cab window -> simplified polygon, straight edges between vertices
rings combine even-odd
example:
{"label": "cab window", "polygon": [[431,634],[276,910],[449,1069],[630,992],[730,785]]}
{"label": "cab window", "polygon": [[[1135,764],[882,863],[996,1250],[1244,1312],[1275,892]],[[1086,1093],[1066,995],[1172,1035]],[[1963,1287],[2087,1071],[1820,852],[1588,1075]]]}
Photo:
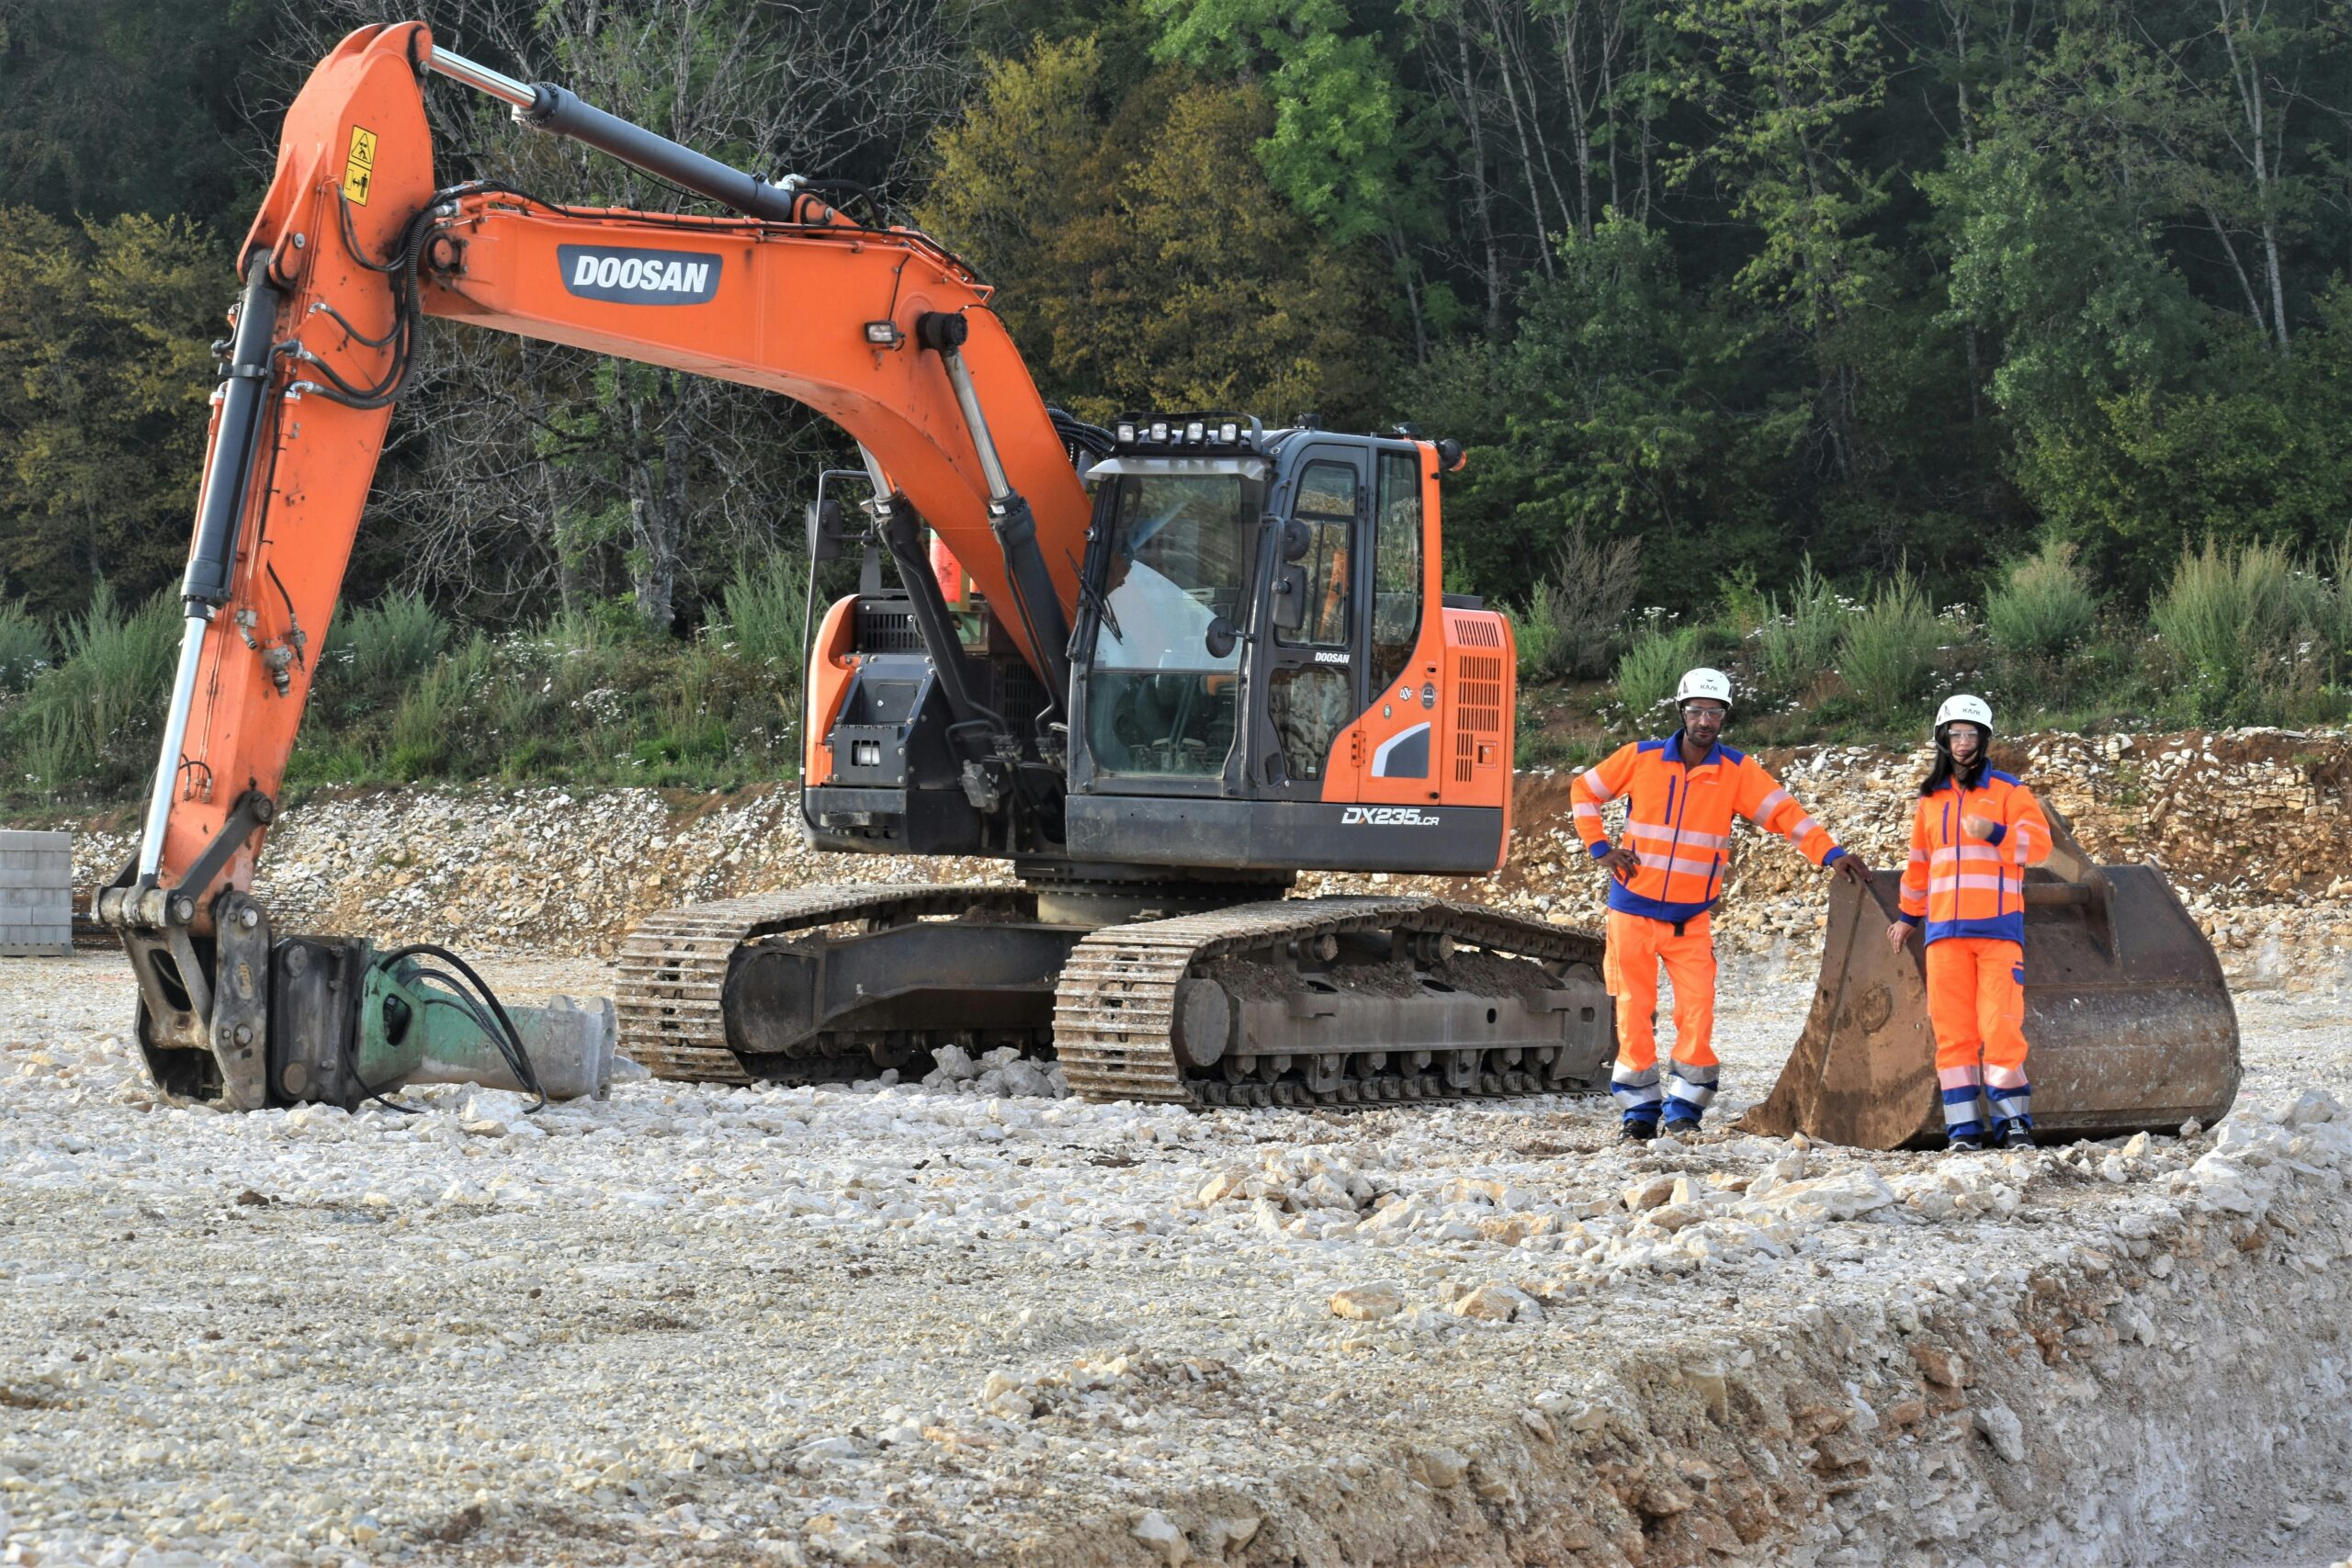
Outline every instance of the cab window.
{"label": "cab window", "polygon": [[1374,549],[1372,651],[1374,690],[1385,688],[1404,672],[1419,637],[1422,611],[1422,520],[1421,484],[1417,454],[1385,452],[1379,455],[1375,499],[1377,521]]}
{"label": "cab window", "polygon": [[1305,624],[1280,636],[1285,645],[1344,648],[1350,644],[1348,614],[1352,585],[1350,538],[1356,510],[1358,478],[1353,467],[1333,462],[1317,462],[1308,464],[1300,481],[1294,516],[1309,530],[1308,550],[1299,562],[1306,571],[1307,592]]}

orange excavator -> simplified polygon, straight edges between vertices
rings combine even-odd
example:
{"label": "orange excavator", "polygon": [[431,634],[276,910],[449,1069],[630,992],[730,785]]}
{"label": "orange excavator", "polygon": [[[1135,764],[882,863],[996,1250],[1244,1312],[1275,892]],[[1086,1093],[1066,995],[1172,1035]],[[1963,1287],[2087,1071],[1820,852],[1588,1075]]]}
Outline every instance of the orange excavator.
{"label": "orange excavator", "polygon": [[[1504,617],[1442,591],[1440,474],[1461,460],[1453,444],[1265,426],[1238,412],[1148,411],[1099,428],[1048,409],[972,269],[919,231],[858,223],[808,180],[761,180],[591,107],[560,86],[521,83],[438,48],[423,23],[359,29],[324,59],[288,110],[272,186],[244,243],[184,592],[186,632],[140,851],[96,904],[123,936],[141,987],[137,1038],[159,1085],[241,1107],[358,1100],[492,1045],[528,1080],[528,1035],[451,954],[330,936],[277,936],[251,883],[393,406],[431,316],[768,389],[824,414],[855,439],[872,486],[862,545],[896,564],[823,613],[808,650],[802,813],[810,843],[850,854],[993,856],[1016,874],[1004,886],[844,885],[673,910],[647,920],[627,942],[617,996],[622,1048],[669,1077],[835,1079],[921,1068],[947,1046],[1054,1054],[1079,1093],[1204,1106],[1362,1102],[1596,1089],[1613,1034],[1592,935],[1426,897],[1287,897],[1301,869],[1476,874],[1498,868],[1509,841],[1515,649]],[[523,125],[579,141],[727,209],[719,217],[581,208],[492,183],[438,184],[422,95],[435,74],[505,101]],[[838,556],[862,531],[833,503],[811,513],[813,552]],[[959,621],[940,582],[971,585]],[[933,542],[960,570],[933,570]]]}

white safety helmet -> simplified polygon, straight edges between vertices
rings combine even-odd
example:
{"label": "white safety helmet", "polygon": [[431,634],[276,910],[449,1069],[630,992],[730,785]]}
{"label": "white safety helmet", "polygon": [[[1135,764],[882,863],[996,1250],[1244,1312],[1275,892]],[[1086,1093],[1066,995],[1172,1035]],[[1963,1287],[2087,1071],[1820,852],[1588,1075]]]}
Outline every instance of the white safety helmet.
{"label": "white safety helmet", "polygon": [[1993,714],[1989,705],[1980,698],[1971,694],[1962,694],[1951,696],[1944,702],[1937,713],[1933,728],[1934,737],[1940,741],[1947,726],[1955,721],[1970,723],[1977,726],[1988,739],[1993,731]]}
{"label": "white safety helmet", "polygon": [[1733,704],[1733,692],[1729,678],[1720,671],[1705,666],[1686,671],[1679,683],[1675,699],[1678,709],[1693,699],[1712,699],[1722,702],[1727,709]]}

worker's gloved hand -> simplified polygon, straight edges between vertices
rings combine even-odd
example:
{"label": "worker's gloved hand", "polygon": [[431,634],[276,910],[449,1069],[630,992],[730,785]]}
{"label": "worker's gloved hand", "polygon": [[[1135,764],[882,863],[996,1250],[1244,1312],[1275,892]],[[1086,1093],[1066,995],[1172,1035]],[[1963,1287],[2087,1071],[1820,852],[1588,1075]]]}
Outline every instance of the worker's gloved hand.
{"label": "worker's gloved hand", "polygon": [[1962,817],[1962,829],[1970,838],[1982,841],[1991,841],[1999,826],[1994,819],[1973,814]]}
{"label": "worker's gloved hand", "polygon": [[1875,875],[1869,864],[1849,851],[1827,868],[1833,873],[1859,885],[1867,886]]}
{"label": "worker's gloved hand", "polygon": [[1912,933],[1915,928],[1908,923],[1899,919],[1890,923],[1885,933],[1891,949],[1899,953]]}
{"label": "worker's gloved hand", "polygon": [[1638,855],[1631,848],[1622,845],[1614,845],[1606,853],[1595,858],[1596,863],[1613,875],[1621,874],[1630,876],[1638,869],[1640,863]]}

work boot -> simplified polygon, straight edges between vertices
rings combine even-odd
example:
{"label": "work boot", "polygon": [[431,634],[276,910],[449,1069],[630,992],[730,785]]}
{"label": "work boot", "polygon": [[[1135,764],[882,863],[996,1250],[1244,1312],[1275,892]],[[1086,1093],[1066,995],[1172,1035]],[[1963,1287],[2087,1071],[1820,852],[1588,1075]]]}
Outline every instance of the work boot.
{"label": "work boot", "polygon": [[1645,1143],[1654,1140],[1658,1135],[1658,1123],[1654,1120],[1644,1118],[1629,1118],[1623,1122],[1621,1131],[1621,1141],[1631,1143]]}
{"label": "work boot", "polygon": [[1702,1125],[1700,1118],[1693,1116],[1666,1118],[1664,1123],[1665,1135],[1680,1138],[1694,1137],[1701,1132]]}
{"label": "work boot", "polygon": [[1950,1137],[1946,1152],[1955,1155],[1982,1153],[1985,1146],[1977,1135],[1973,1134]]}
{"label": "work boot", "polygon": [[2036,1145],[2030,1122],[2022,1117],[2008,1119],[2001,1128],[1998,1142],[2003,1148],[2010,1150],[2030,1150]]}

